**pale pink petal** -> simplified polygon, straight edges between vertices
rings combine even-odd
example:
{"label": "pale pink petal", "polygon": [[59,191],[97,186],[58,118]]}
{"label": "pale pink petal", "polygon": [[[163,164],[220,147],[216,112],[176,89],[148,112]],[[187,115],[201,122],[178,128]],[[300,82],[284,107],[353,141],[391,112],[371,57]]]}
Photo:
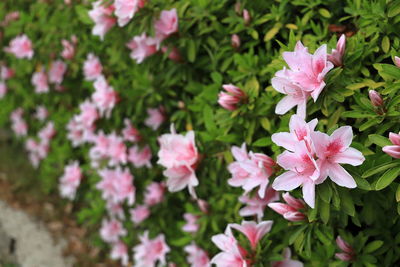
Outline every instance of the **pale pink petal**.
{"label": "pale pink petal", "polygon": [[290,191],[300,186],[303,182],[303,177],[298,175],[297,173],[290,171],[289,171],[282,174],[275,179],[272,186],[274,190],[282,191],[280,190],[286,191]]}
{"label": "pale pink petal", "polygon": [[343,152],[342,152],[335,155],[332,161],[336,163],[347,164],[349,164],[355,166],[361,165],[364,162],[365,158],[361,152],[351,147],[350,147]]}
{"label": "pale pink petal", "polygon": [[338,164],[329,164],[329,170],[328,174],[331,180],[337,184],[344,187],[350,188],[354,188],[357,186],[356,183],[353,178],[343,167]]}
{"label": "pale pink petal", "polygon": [[312,208],[314,208],[315,204],[315,184],[311,182],[306,182],[308,183],[303,184],[303,190],[302,188],[303,193],[303,197],[306,203]]}

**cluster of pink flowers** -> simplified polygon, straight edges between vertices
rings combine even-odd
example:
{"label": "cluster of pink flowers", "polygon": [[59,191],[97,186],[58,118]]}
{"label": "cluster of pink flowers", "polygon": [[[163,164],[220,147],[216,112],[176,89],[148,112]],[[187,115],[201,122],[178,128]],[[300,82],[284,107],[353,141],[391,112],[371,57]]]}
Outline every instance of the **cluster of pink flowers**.
{"label": "cluster of pink flowers", "polygon": [[65,198],[72,200],[75,198],[77,188],[79,187],[82,177],[82,171],[79,165],[79,162],[75,161],[70,164],[64,167],[64,173],[60,178],[60,182],[59,187],[60,195]]}
{"label": "cluster of pink flowers", "polygon": [[340,164],[349,164],[355,166],[361,165],[365,159],[361,152],[351,147],[350,146],[353,136],[352,128],[349,126],[343,126],[334,131],[330,136],[324,133],[314,130],[317,124],[317,118],[307,123],[299,115],[292,115],[289,125],[290,133],[277,133],[272,136],[272,141],[276,144],[286,149],[286,151],[279,155],[276,162],[286,171],[274,180],[273,187],[276,190],[290,191],[302,185],[303,189],[303,196],[305,201],[310,207],[314,208],[315,198],[315,185],[322,183],[329,176],[332,181],[340,186],[351,188],[355,188],[356,184],[353,178]]}
{"label": "cluster of pink flowers", "polygon": [[92,34],[100,37],[101,40],[103,40],[106,33],[114,26],[116,22],[116,17],[115,19],[112,15],[115,9],[114,3],[110,5],[104,4],[102,0],[98,0],[98,1],[92,3],[93,7],[92,6],[92,10],[89,11],[89,15],[95,24],[94,28],[92,30]]}
{"label": "cluster of pink flowers", "polygon": [[34,115],[34,117],[38,120],[42,122],[47,118],[49,114],[48,111],[45,106],[41,105],[40,105],[36,107],[36,111]]}
{"label": "cluster of pink flowers", "polygon": [[26,122],[23,117],[24,112],[22,108],[18,108],[12,112],[10,116],[11,122],[11,127],[14,133],[18,136],[27,136],[28,126]]}
{"label": "cluster of pink flowers", "polygon": [[31,82],[32,84],[35,88],[35,93],[45,93],[49,92],[49,83],[51,83],[55,84],[55,89],[59,91],[63,90],[64,89],[60,86],[64,78],[65,73],[67,69],[67,65],[62,61],[61,60],[57,60],[53,62],[52,63],[49,70],[47,74],[46,73],[44,69],[42,69],[36,72],[32,75]]}
{"label": "cluster of pink flowers", "polygon": [[194,132],[192,131],[187,132],[186,135],[177,134],[172,124],[171,127],[171,133],[160,136],[158,140],[160,145],[160,149],[158,153],[159,160],[156,162],[167,169],[162,173],[167,177],[167,187],[170,192],[176,192],[188,187],[190,193],[192,197],[197,198],[194,189],[194,187],[198,185],[198,180],[195,173],[196,166],[199,160],[199,156],[195,142]]}
{"label": "cluster of pink flowers", "polygon": [[36,72],[32,75],[31,82],[32,84],[35,88],[35,93],[39,94],[41,93],[45,93],[49,92],[49,89],[48,78],[45,71],[43,69]]}
{"label": "cluster of pink flowers", "polygon": [[[133,39],[127,43],[127,46],[131,51],[130,57],[135,60],[138,64],[142,63],[144,59],[154,54],[159,50],[164,39],[165,39],[174,33],[178,31],[178,18],[176,9],[172,9],[168,11],[166,10],[161,11],[160,18],[154,23],[155,33],[155,37],[150,37],[143,33],[141,35],[133,37]],[[174,48],[168,56],[172,59],[178,61],[180,60],[179,52]],[[164,53],[169,49],[163,48]]]}
{"label": "cluster of pink flowers", "polygon": [[2,99],[6,94],[8,90],[6,83],[6,79],[7,80],[13,77],[15,73],[13,69],[9,68],[5,65],[1,65],[0,68],[0,99]]}
{"label": "cluster of pink flowers", "polygon": [[111,114],[111,112],[115,106],[118,100],[118,95],[116,91],[110,86],[104,77],[105,76],[99,76],[94,83],[95,91],[92,95],[92,99],[95,104],[99,110],[100,114],[104,117],[109,118]]}
{"label": "cluster of pink flowers", "polygon": [[38,167],[40,161],[47,157],[50,147],[50,142],[56,133],[55,127],[53,122],[47,122],[47,124],[40,130],[38,134],[39,142],[38,142],[31,138],[28,138],[25,145],[26,148],[29,153],[29,158],[31,162],[34,167]]}
{"label": "cluster of pink flowers", "polygon": [[166,256],[170,251],[169,247],[165,241],[165,238],[163,234],[158,235],[155,239],[149,239],[149,235],[148,231],[145,231],[144,234],[139,236],[140,242],[141,243],[133,248],[134,254],[134,258],[135,262],[134,267],[155,267],[158,261],[162,265],[166,265]]}
{"label": "cluster of pink flowers", "polygon": [[115,15],[117,16],[118,20],[118,25],[121,27],[125,26],[134,16],[145,4],[147,0],[115,0],[114,4],[115,6]]}
{"label": "cluster of pink flowers", "polygon": [[32,43],[30,39],[29,39],[27,35],[23,34],[16,37],[12,40],[10,42],[9,46],[5,48],[4,49],[5,52],[11,53],[15,55],[16,57],[21,59],[23,58],[32,59],[32,58],[34,54]]}

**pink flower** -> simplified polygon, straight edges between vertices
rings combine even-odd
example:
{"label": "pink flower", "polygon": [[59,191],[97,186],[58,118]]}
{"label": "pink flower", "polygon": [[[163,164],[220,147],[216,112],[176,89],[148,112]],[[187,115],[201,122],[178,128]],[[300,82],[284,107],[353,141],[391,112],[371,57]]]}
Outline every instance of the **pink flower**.
{"label": "pink flower", "polygon": [[394,58],[395,65],[398,67],[400,67],[400,58],[396,56]]}
{"label": "pink flower", "polygon": [[6,85],[5,82],[1,81],[0,82],[0,99],[2,99],[6,94],[8,90]]}
{"label": "pink flower", "polygon": [[234,157],[236,161],[228,165],[228,169],[232,176],[233,177],[228,180],[228,184],[234,187],[242,187],[246,193],[252,190],[257,187],[259,187],[258,193],[260,197],[263,197],[266,189],[269,182],[269,178],[274,172],[273,167],[275,166],[275,162],[269,157],[263,154],[259,153],[255,153],[251,152],[247,153],[245,144],[243,144],[241,148],[233,146],[231,150]]}
{"label": "pink flower", "polygon": [[317,163],[321,173],[320,180],[324,181],[329,176],[332,181],[341,186],[350,188],[354,188],[357,186],[353,178],[340,164],[349,164],[355,166],[361,165],[365,159],[361,152],[350,146],[353,136],[352,128],[349,126],[343,126],[334,131],[330,137],[326,133],[316,132],[312,133],[312,137],[315,148],[316,154],[318,157]]}
{"label": "pink flower", "polygon": [[95,91],[92,95],[92,99],[93,101],[97,106],[100,112],[101,116],[105,116],[108,119],[111,114],[112,110],[116,104],[118,99],[118,95],[116,91],[114,91],[113,87],[109,86],[107,82],[104,77],[105,76],[99,76],[95,82],[94,84],[95,90]]}
{"label": "pink flower", "polygon": [[271,267],[303,267],[303,263],[299,261],[293,260],[291,258],[291,252],[289,248],[285,248],[283,253],[283,257],[284,259],[280,261],[272,262]]}
{"label": "pink flower", "polygon": [[145,205],[140,205],[130,210],[131,215],[131,219],[134,224],[137,225],[139,224],[150,216],[150,212],[149,208]]}
{"label": "pink flower", "polygon": [[14,12],[7,13],[3,21],[4,22],[0,22],[0,26],[1,26],[5,27],[9,25],[10,22],[18,20],[20,17],[20,13],[17,11],[12,11]]}
{"label": "pink flower", "polygon": [[167,168],[163,173],[167,178],[167,185],[170,192],[174,192],[179,191],[188,186],[189,191],[194,198],[195,196],[194,187],[198,185],[198,181],[194,169],[199,157],[195,143],[194,136],[194,132],[192,131],[187,132],[186,136],[181,135],[176,133],[172,124],[171,127],[171,134],[165,134],[158,138],[160,146],[158,154],[159,159],[157,163]]}
{"label": "pink flower", "polygon": [[101,131],[98,134],[93,136],[91,142],[93,142],[94,146],[90,149],[89,154],[89,156],[92,161],[92,166],[94,167],[98,167],[98,161],[104,159],[106,159],[108,155],[109,144],[109,140],[107,136]]}
{"label": "pink flower", "polygon": [[92,30],[92,34],[95,35],[99,36],[102,41],[104,39],[104,35],[115,25],[116,21],[116,20],[113,16],[112,18],[112,14],[114,11],[114,5],[105,6],[103,5],[103,1],[100,0],[92,3],[93,7],[89,12],[89,14],[90,18],[94,21],[95,25],[93,29]]}
{"label": "pink flower", "polygon": [[144,200],[145,204],[149,206],[153,206],[157,204],[162,202],[164,199],[165,188],[165,184],[164,183],[160,183],[154,182],[150,184],[146,187],[146,190]]}
{"label": "pink flower", "polygon": [[272,187],[276,190],[290,191],[302,185],[303,187],[303,196],[305,201],[310,207],[314,208],[315,198],[315,184],[323,182],[317,180],[320,176],[320,172],[317,163],[310,153],[304,140],[302,140],[295,144],[294,152],[285,151],[280,155],[278,157],[277,162],[281,167],[287,171],[276,178],[273,183]]}
{"label": "pink flower", "polygon": [[161,51],[164,53],[168,53],[169,51],[168,58],[176,62],[181,62],[182,60],[181,54],[180,53],[178,49],[179,48],[174,47],[173,46],[171,50],[167,49],[169,48],[165,46],[161,48]]}
{"label": "pink flower", "polygon": [[147,0],[115,0],[115,14],[118,18],[118,25],[121,27],[125,26],[134,16],[136,12],[138,12],[139,9],[143,7],[146,1]]}
{"label": "pink flower", "polygon": [[141,137],[139,131],[134,127],[129,119],[124,119],[125,128],[124,128],[122,132],[124,140],[127,141],[133,142],[137,142],[141,140]]}
{"label": "pink flower", "polygon": [[23,114],[23,110],[22,108],[18,108],[12,112],[10,116],[11,121],[12,123],[11,127],[14,133],[18,136],[27,136],[28,126],[25,120],[22,118]]}
{"label": "pink flower", "polygon": [[91,128],[99,117],[99,115],[95,105],[89,100],[87,100],[80,104],[80,114],[76,117],[76,121],[81,124],[84,128]]}
{"label": "pink flower", "polygon": [[79,166],[79,162],[75,161],[74,162],[66,166],[65,165],[63,177],[61,176],[59,185],[60,195],[65,198],[67,198],[73,200],[75,197],[76,191],[80,184],[82,177],[82,172],[80,167]]}
{"label": "pink flower", "polygon": [[161,43],[165,38],[172,34],[176,32],[178,32],[178,19],[177,10],[174,8],[170,10],[164,10],[161,12],[159,20],[156,21],[154,25],[157,40]]}
{"label": "pink flower", "polygon": [[4,48],[4,51],[10,53],[14,54],[17,58],[26,58],[30,59],[33,57],[34,53],[32,46],[32,42],[30,40],[27,36],[27,35],[23,34],[16,37],[12,40],[10,42],[9,47]]}
{"label": "pink flower", "polygon": [[59,84],[61,84],[63,80],[63,78],[67,68],[66,64],[60,60],[55,60],[51,65],[50,69],[48,73],[50,83]]}
{"label": "pink flower", "polygon": [[153,38],[149,37],[144,33],[142,35],[133,37],[134,38],[125,45],[131,50],[130,57],[138,64],[142,63],[146,58],[156,53],[157,51],[156,45],[157,41]]}
{"label": "pink flower", "polygon": [[382,149],[382,151],[394,158],[400,158],[400,134],[396,134],[391,132],[389,134],[389,138],[393,145],[389,146],[384,146]]}
{"label": "pink flower", "polygon": [[270,231],[273,223],[273,221],[263,221],[259,223],[258,224],[253,221],[242,221],[241,225],[237,224],[230,224],[230,227],[239,231],[245,235],[249,241],[252,249],[255,251],[257,246],[259,242],[264,236],[266,234]]}
{"label": "pink flower", "polygon": [[0,68],[0,78],[4,80],[4,81],[11,78],[15,75],[15,71],[13,69],[6,67],[8,66],[2,65]]}
{"label": "pink flower", "polygon": [[47,110],[46,107],[42,106],[37,106],[36,109],[35,115],[34,115],[37,120],[38,118],[38,120],[43,122],[48,116],[49,115]]}
{"label": "pink flower", "polygon": [[240,38],[237,34],[233,34],[231,37],[231,44],[234,49],[238,49],[240,47],[241,43]]}
{"label": "pink flower", "polygon": [[237,109],[239,104],[244,101],[247,97],[247,95],[239,88],[231,84],[225,84],[222,88],[228,92],[220,92],[218,95],[218,103],[224,108],[228,110],[232,111]]}
{"label": "pink flower", "polygon": [[147,111],[149,117],[145,120],[145,125],[153,129],[153,130],[157,130],[160,126],[166,119],[164,108],[161,106],[157,108],[148,108]]}
{"label": "pink flower", "polygon": [[209,210],[209,205],[206,201],[201,199],[197,199],[197,201],[196,201],[199,208],[204,214],[208,214]]}
{"label": "pink flower", "polygon": [[108,243],[114,243],[118,242],[120,237],[125,236],[127,235],[127,231],[124,229],[122,223],[115,219],[108,220],[103,218],[102,225],[102,226],[100,230],[100,235],[103,240]]}
{"label": "pink flower", "polygon": [[195,244],[193,241],[191,244],[184,247],[184,251],[188,254],[187,258],[186,258],[191,267],[211,267],[210,260],[206,252]]}
{"label": "pink flower", "polygon": [[129,205],[133,205],[135,201],[135,187],[133,183],[133,177],[127,168],[122,170],[119,166],[115,170],[107,169],[103,169],[98,172],[102,180],[96,185],[96,188],[102,191],[102,198],[109,202],[117,203],[121,203],[126,200]]}
{"label": "pink flower", "polygon": [[67,131],[68,131],[67,136],[67,137],[71,142],[72,140],[72,146],[76,147],[88,141],[89,137],[92,135],[93,129],[93,128],[86,129],[81,123],[77,121],[77,117],[73,117],[68,123],[66,127]]}
{"label": "pink flower", "polygon": [[343,64],[343,57],[345,52],[346,40],[345,34],[342,34],[337,43],[336,49],[332,49],[331,54],[328,54],[326,59],[333,63],[336,67],[344,65]]}
{"label": "pink flower", "polygon": [[83,68],[84,72],[85,80],[89,81],[93,81],[100,77],[102,72],[103,67],[102,66],[98,57],[91,53],[89,53],[86,60],[85,60]]}
{"label": "pink flower", "polygon": [[35,93],[45,93],[49,92],[49,88],[47,76],[44,70],[40,70],[42,71],[35,72],[32,77],[31,82],[32,84],[35,88]]}
{"label": "pink flower", "polygon": [[152,156],[150,148],[147,144],[140,152],[138,146],[134,146],[129,149],[129,151],[128,160],[137,168],[143,167],[145,166],[149,168],[151,168],[151,158]]}
{"label": "pink flower", "polygon": [[61,43],[63,47],[63,51],[61,53],[61,57],[62,57],[67,60],[71,60],[75,55],[75,44],[72,42],[65,39],[64,38],[61,42]]}
{"label": "pink flower", "polygon": [[248,10],[246,9],[244,9],[243,12],[243,18],[246,25],[248,25],[251,21],[251,16]]}
{"label": "pink flower", "polygon": [[109,158],[109,166],[116,166],[119,164],[126,164],[127,162],[127,148],[124,142],[123,141],[122,137],[118,136],[114,133],[113,133],[108,136],[108,146],[107,155]]}
{"label": "pink flower", "polygon": [[125,217],[124,210],[121,204],[120,203],[116,203],[109,201],[108,203],[107,201],[107,206],[106,206],[108,213],[111,217],[112,218],[118,218],[121,220],[125,220]]}
{"label": "pink flower", "polygon": [[335,256],[339,259],[343,261],[353,261],[355,258],[355,252],[353,248],[339,236],[336,239],[336,243],[339,248],[339,249],[343,251],[342,253],[336,253]]}
{"label": "pink flower", "polygon": [[43,141],[47,142],[47,143],[53,138],[56,133],[55,127],[53,122],[48,122],[38,133],[39,138]]}
{"label": "pink flower", "polygon": [[199,229],[200,226],[199,225],[197,222],[199,218],[199,217],[190,213],[185,213],[184,216],[185,221],[186,219],[186,223],[182,228],[182,230],[185,232],[192,233],[196,233]]}
{"label": "pink flower", "polygon": [[298,221],[302,221],[306,219],[306,217],[303,213],[298,210],[303,209],[305,209],[305,205],[304,202],[289,195],[291,194],[287,193],[286,193],[282,195],[284,199],[287,204],[281,203],[269,203],[268,206],[275,211],[283,216],[286,220],[295,222]]}
{"label": "pink flower", "polygon": [[243,217],[250,216],[257,216],[257,220],[260,221],[264,215],[264,210],[267,205],[271,202],[278,200],[279,200],[279,193],[270,187],[267,187],[263,198],[262,198],[257,194],[253,194],[255,195],[251,197],[248,195],[244,195],[240,197],[239,196],[239,201],[244,204],[246,204],[247,205],[240,210],[239,211],[239,215]]}
{"label": "pink flower", "polygon": [[171,250],[165,242],[165,238],[163,234],[158,235],[155,239],[149,239],[148,235],[148,231],[145,231],[143,235],[139,236],[141,243],[133,248],[134,253],[135,267],[155,267],[158,260],[161,265],[166,265],[166,254]]}
{"label": "pink flower", "polygon": [[123,266],[127,266],[128,264],[129,259],[128,252],[128,247],[123,242],[119,241],[117,242],[112,244],[111,257],[111,259],[118,260],[116,259],[120,259]]}
{"label": "pink flower", "polygon": [[304,139],[305,143],[311,152],[312,143],[311,138],[311,133],[313,133],[318,121],[316,118],[309,122],[307,124],[302,117],[298,115],[292,115],[290,119],[289,125],[290,133],[284,132],[276,133],[271,136],[273,142],[277,145],[285,148],[290,151],[294,151],[296,144]]}
{"label": "pink flower", "polygon": [[226,229],[224,234],[220,234],[212,236],[212,242],[222,251],[216,255],[211,259],[211,264],[215,264],[218,267],[244,267],[248,266],[248,262],[246,260],[247,252],[240,246],[238,242],[234,237],[231,230],[229,224]]}
{"label": "pink flower", "polygon": [[373,106],[378,107],[382,107],[384,103],[382,98],[380,94],[377,91],[373,90],[369,90],[369,97]]}

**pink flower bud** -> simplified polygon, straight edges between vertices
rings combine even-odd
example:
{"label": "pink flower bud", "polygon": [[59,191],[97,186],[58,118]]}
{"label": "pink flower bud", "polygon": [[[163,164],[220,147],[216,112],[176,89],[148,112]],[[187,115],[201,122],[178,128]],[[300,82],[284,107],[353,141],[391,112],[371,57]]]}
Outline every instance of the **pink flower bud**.
{"label": "pink flower bud", "polygon": [[287,212],[284,214],[283,215],[284,219],[288,220],[289,221],[295,222],[299,221],[303,221],[307,218],[306,217],[303,213],[296,211],[294,212]]}
{"label": "pink flower bud", "polygon": [[343,261],[344,261],[348,262],[353,260],[353,256],[349,254],[345,253],[336,253],[335,256],[337,258]]}
{"label": "pink flower bud", "polygon": [[205,200],[199,199],[198,198],[197,203],[200,209],[203,213],[207,214],[208,212],[209,205],[208,204]]}
{"label": "pink flower bud", "polygon": [[288,193],[284,193],[282,196],[285,202],[289,205],[297,210],[306,208],[305,207],[305,205],[303,201],[299,199],[297,199],[293,197]]}
{"label": "pink flower bud", "polygon": [[390,146],[386,146],[382,148],[382,151],[394,158],[400,159],[400,146],[398,145],[394,145]]}
{"label": "pink flower bud", "polygon": [[238,49],[240,46],[241,42],[239,36],[237,34],[233,34],[231,37],[231,44],[234,49]]}
{"label": "pink flower bud", "polygon": [[344,34],[342,34],[342,35],[338,41],[337,44],[336,49],[332,49],[331,54],[328,54],[328,55],[327,59],[332,62],[335,66],[342,66],[343,64],[343,57],[345,52],[346,38]]}
{"label": "pink flower bud", "polygon": [[349,253],[354,253],[354,251],[352,247],[345,241],[339,236],[337,236],[336,241],[337,246],[344,252]]}
{"label": "pink flower bud", "polygon": [[289,212],[296,212],[296,209],[286,204],[282,203],[269,203],[268,206],[276,212],[282,215],[283,215]]}
{"label": "pink flower bud", "polygon": [[[181,62],[182,60],[181,56],[178,49],[175,47],[174,47],[169,51],[168,58],[176,62]],[[161,50],[163,53],[167,53],[168,52],[168,48],[166,47],[162,47]]]}
{"label": "pink flower bud", "polygon": [[400,134],[396,134],[391,132],[390,134],[389,132],[389,137],[390,141],[394,144],[392,145],[399,145],[400,147]]}
{"label": "pink flower bud", "polygon": [[396,56],[394,58],[395,65],[398,67],[400,67],[400,58]]}
{"label": "pink flower bud", "polygon": [[371,101],[372,105],[377,106],[375,107],[379,107],[383,106],[383,100],[380,94],[374,90],[370,90],[369,93],[369,97]]}
{"label": "pink flower bud", "polygon": [[245,93],[239,88],[231,84],[225,84],[227,85],[223,85],[223,89],[224,89],[228,92],[220,92],[218,96],[219,97],[218,102],[222,107],[228,110],[232,111],[237,109],[237,106],[241,101],[247,97]]}
{"label": "pink flower bud", "polygon": [[247,25],[249,24],[251,20],[251,16],[248,10],[246,9],[244,9],[243,12],[243,18],[246,25]]}
{"label": "pink flower bud", "polygon": [[239,15],[241,15],[241,6],[240,2],[236,2],[235,7],[234,5],[235,12]]}

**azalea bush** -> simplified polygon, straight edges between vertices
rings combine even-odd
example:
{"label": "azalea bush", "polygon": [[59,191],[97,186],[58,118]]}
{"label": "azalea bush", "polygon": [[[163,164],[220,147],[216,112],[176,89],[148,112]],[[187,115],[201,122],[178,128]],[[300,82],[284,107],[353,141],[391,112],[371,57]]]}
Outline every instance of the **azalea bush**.
{"label": "azalea bush", "polygon": [[307,1],[155,0],[106,0],[95,1],[65,0],[41,1],[5,0],[0,3],[1,78],[0,83],[0,126],[12,130],[15,142],[23,143],[30,161],[37,170],[38,185],[44,194],[56,193],[74,205],[74,215],[80,224],[92,230],[91,241],[123,265],[144,266],[345,266],[392,266],[400,261],[399,243],[400,185],[396,179],[400,173],[400,137],[399,133],[400,39],[400,3],[388,0]]}

